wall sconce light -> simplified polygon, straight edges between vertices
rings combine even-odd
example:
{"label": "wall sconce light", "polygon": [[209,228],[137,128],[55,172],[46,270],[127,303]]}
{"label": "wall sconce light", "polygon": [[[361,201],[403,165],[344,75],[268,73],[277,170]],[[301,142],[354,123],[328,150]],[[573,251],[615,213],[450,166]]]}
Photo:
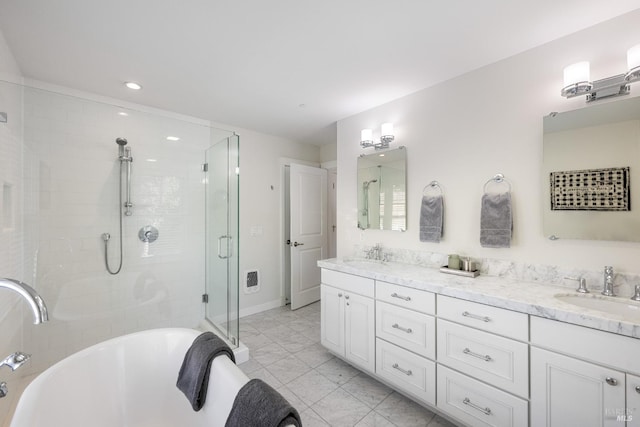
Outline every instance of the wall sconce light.
{"label": "wall sconce light", "polygon": [[361,139],[360,144],[362,148],[366,148],[373,147],[377,150],[389,148],[389,144],[395,139],[393,128],[393,123],[383,123],[381,126],[381,135],[379,143],[374,142],[373,137],[373,133],[372,129],[362,129],[361,134]]}
{"label": "wall sconce light", "polygon": [[627,51],[627,56],[628,72],[625,74],[620,74],[591,82],[590,77],[589,62],[580,62],[567,66],[564,70],[564,87],[561,91],[561,95],[567,98],[570,98],[581,95],[586,95],[587,103],[605,98],[630,94],[630,84],[640,80],[640,45],[636,45]]}

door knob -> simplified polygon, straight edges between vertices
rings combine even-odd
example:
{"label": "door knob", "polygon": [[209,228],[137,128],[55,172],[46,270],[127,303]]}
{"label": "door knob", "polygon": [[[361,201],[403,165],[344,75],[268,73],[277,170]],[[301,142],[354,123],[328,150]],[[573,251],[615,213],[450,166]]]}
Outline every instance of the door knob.
{"label": "door knob", "polygon": [[293,245],[295,247],[305,245],[302,243],[294,242]]}

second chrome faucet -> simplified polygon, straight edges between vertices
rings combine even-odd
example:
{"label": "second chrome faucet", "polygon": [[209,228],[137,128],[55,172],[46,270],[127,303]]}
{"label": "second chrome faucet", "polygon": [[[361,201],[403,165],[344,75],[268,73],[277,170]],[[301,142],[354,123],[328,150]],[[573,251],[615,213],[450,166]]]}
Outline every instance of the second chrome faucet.
{"label": "second chrome faucet", "polygon": [[603,290],[600,294],[607,296],[615,296],[613,285],[613,277],[614,275],[612,266],[604,266],[604,286]]}

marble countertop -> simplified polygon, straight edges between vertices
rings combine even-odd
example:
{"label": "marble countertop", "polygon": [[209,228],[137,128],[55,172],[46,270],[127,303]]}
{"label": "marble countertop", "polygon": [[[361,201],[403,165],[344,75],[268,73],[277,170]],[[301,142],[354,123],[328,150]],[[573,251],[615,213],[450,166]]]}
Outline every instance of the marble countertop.
{"label": "marble countertop", "polygon": [[[360,259],[335,259],[320,260],[317,266],[324,268],[427,291],[542,317],[636,338],[640,338],[640,303],[635,303],[624,297],[603,298],[628,303],[633,307],[637,306],[638,312],[634,315],[615,314],[580,307],[558,299],[557,295],[578,295],[572,289],[563,287],[491,276],[481,275],[475,278],[469,278],[442,273],[438,269],[408,264]],[[587,294],[588,298],[601,298],[599,293]]]}

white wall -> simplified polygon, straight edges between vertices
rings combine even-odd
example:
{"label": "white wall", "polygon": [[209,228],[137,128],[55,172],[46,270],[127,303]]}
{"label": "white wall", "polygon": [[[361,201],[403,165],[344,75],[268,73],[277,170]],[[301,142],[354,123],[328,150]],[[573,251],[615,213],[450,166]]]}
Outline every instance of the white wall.
{"label": "white wall", "polygon": [[[639,272],[640,243],[566,240],[549,241],[542,232],[542,117],[550,112],[586,108],[583,97],[567,100],[560,96],[563,67],[579,60],[590,60],[592,80],[626,72],[626,49],[640,42],[640,10],[631,13],[384,105],[340,121],[338,125],[338,226],[341,231],[338,242],[338,256],[351,255],[354,245],[382,242],[384,246],[445,253],[456,252],[478,257],[507,259],[527,263],[537,263],[598,270],[606,264],[627,272]],[[406,145],[408,161],[408,231],[402,233],[357,229],[356,158],[362,151],[358,144],[361,128],[378,128],[385,121],[394,122],[396,131],[395,145]],[[511,249],[486,249],[479,245],[479,212],[483,183],[500,171],[513,186],[514,235]],[[443,186],[446,208],[444,239],[440,244],[419,242],[418,218],[422,188],[434,179]],[[631,97],[640,95],[640,86],[635,84]]]}
{"label": "white wall", "polygon": [[[240,134],[240,281],[243,282],[243,273],[247,270],[260,269],[261,290],[254,294],[245,295],[241,286],[240,292],[240,304],[241,314],[279,305],[281,294],[281,262],[280,255],[284,242],[280,223],[284,190],[281,184],[281,159],[288,158],[320,164],[320,147],[297,142],[248,130],[241,129],[236,132]],[[250,235],[253,228],[254,236]]]}
{"label": "white wall", "polygon": [[[0,82],[0,111],[8,114],[8,123],[0,123],[0,277],[25,280],[24,276],[23,213],[23,192],[22,113],[22,89],[18,85]],[[14,352],[24,348],[23,331],[33,327],[21,299],[13,292],[2,289],[0,293],[0,359]],[[0,79],[11,81],[20,81],[20,70],[0,31]],[[23,373],[19,371],[13,372],[3,368],[0,378],[15,389]],[[2,425],[5,417],[16,398],[14,393],[0,400],[0,425]]]}

